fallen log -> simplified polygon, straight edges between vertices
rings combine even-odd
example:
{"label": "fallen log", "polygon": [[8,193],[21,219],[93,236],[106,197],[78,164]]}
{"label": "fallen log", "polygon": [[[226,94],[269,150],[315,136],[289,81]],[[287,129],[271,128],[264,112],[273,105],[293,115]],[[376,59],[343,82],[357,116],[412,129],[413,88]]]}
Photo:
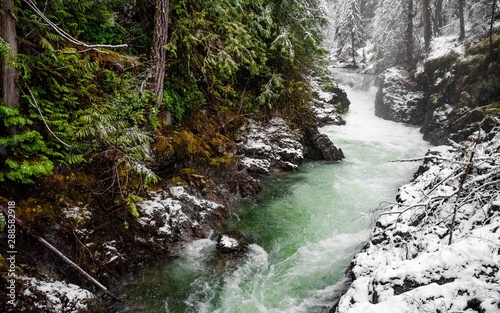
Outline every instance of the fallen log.
{"label": "fallen log", "polygon": [[[46,248],[57,256],[72,268],[88,280],[106,294],[116,300],[122,302],[127,302],[110,291],[103,285],[84,270],[70,259],[67,257],[43,238],[31,232],[19,218],[15,217],[15,224],[21,228],[34,238]],[[9,215],[8,212],[4,206],[0,205],[0,210],[6,217]]]}

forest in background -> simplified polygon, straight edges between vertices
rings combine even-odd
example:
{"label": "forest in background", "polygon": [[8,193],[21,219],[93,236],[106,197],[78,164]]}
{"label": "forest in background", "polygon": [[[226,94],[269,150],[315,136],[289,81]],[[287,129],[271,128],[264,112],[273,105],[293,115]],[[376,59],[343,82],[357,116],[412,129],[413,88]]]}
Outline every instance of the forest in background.
{"label": "forest in background", "polygon": [[495,23],[500,19],[500,4],[495,0],[405,0],[401,1],[391,0],[329,0],[324,4],[327,15],[332,22],[326,33],[326,47],[334,52],[334,57],[338,60],[340,65],[356,66],[361,65],[368,67],[366,71],[378,73],[389,67],[396,65],[404,65],[410,69],[429,56],[432,40],[437,37],[449,36],[449,41],[455,42],[455,46],[462,44],[469,46],[473,45],[488,37],[490,41],[490,53],[493,58],[492,44],[493,36],[496,32]]}

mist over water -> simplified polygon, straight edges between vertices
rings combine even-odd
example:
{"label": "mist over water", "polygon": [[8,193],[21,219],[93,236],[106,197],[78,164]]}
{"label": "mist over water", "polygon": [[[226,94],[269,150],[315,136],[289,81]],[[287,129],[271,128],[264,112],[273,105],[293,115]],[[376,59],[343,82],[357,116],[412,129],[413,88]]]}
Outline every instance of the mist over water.
{"label": "mist over water", "polygon": [[398,187],[409,181],[418,167],[418,163],[393,163],[389,161],[423,156],[429,147],[416,128],[376,118],[374,112],[375,87],[371,86],[371,77],[335,69],[334,75],[346,90],[352,103],[349,111],[346,115],[347,125],[321,128],[344,153],[347,159],[337,163],[311,162],[302,165],[297,173],[273,176],[264,182],[263,191],[256,200],[243,203],[234,209],[233,216],[224,228],[228,230],[237,229],[253,235],[257,239],[243,258],[230,260],[217,255],[214,241],[210,239],[199,240],[188,245],[177,258],[145,267],[128,280],[121,293],[145,308],[147,312],[319,312],[327,312],[338,298],[344,279],[344,273],[354,254],[369,236],[372,219],[369,213],[385,201],[394,201]]}

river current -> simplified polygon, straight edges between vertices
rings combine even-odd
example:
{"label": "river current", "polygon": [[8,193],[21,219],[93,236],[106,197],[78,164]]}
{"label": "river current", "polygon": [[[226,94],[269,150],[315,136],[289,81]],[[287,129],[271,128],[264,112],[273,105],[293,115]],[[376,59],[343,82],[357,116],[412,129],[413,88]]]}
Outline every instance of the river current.
{"label": "river current", "polygon": [[[344,273],[354,255],[368,238],[373,221],[373,211],[394,201],[398,187],[408,182],[418,167],[417,163],[389,161],[423,156],[429,147],[422,137],[417,128],[377,118],[374,114],[375,87],[370,84],[372,78],[348,71],[334,70],[334,76],[347,93],[352,103],[346,117],[346,126],[328,126],[321,129],[345,153],[346,159],[338,163],[322,162],[309,162],[302,165],[297,173],[275,175],[263,183],[263,191],[255,200],[242,203],[234,209],[233,215],[224,227],[228,230],[236,229],[249,234],[255,238],[256,243],[251,245],[248,253],[240,259],[227,259],[217,255],[213,239],[203,239],[191,243],[179,253],[179,257],[143,267],[125,282],[120,293],[148,312],[225,312],[229,313],[286,312],[327,312],[339,297],[345,283]],[[123,312],[135,312],[134,308]]]}

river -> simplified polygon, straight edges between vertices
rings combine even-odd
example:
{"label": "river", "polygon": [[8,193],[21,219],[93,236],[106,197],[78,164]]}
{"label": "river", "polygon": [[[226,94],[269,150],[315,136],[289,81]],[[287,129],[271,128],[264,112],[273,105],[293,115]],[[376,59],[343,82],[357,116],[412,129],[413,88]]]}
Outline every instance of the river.
{"label": "river", "polygon": [[[372,211],[394,200],[398,187],[410,181],[419,164],[413,163],[395,163],[389,161],[423,156],[429,147],[416,128],[374,117],[374,101],[376,88],[366,83],[368,77],[348,71],[335,70],[334,75],[341,83],[352,103],[346,117],[347,125],[323,127],[320,131],[327,134],[344,152],[346,159],[338,163],[320,162],[309,162],[302,165],[297,173],[276,175],[266,180],[263,185],[264,191],[254,200],[243,203],[234,209],[233,215],[224,228],[237,229],[252,235],[256,240],[244,257],[236,260],[217,256],[214,240],[204,239],[193,242],[179,253],[179,257],[143,267],[126,281],[120,293],[148,312],[225,312],[229,313],[280,312],[327,312],[337,299],[345,283],[344,273],[355,253],[368,238],[373,220]],[[122,312],[134,312],[133,308]]]}

